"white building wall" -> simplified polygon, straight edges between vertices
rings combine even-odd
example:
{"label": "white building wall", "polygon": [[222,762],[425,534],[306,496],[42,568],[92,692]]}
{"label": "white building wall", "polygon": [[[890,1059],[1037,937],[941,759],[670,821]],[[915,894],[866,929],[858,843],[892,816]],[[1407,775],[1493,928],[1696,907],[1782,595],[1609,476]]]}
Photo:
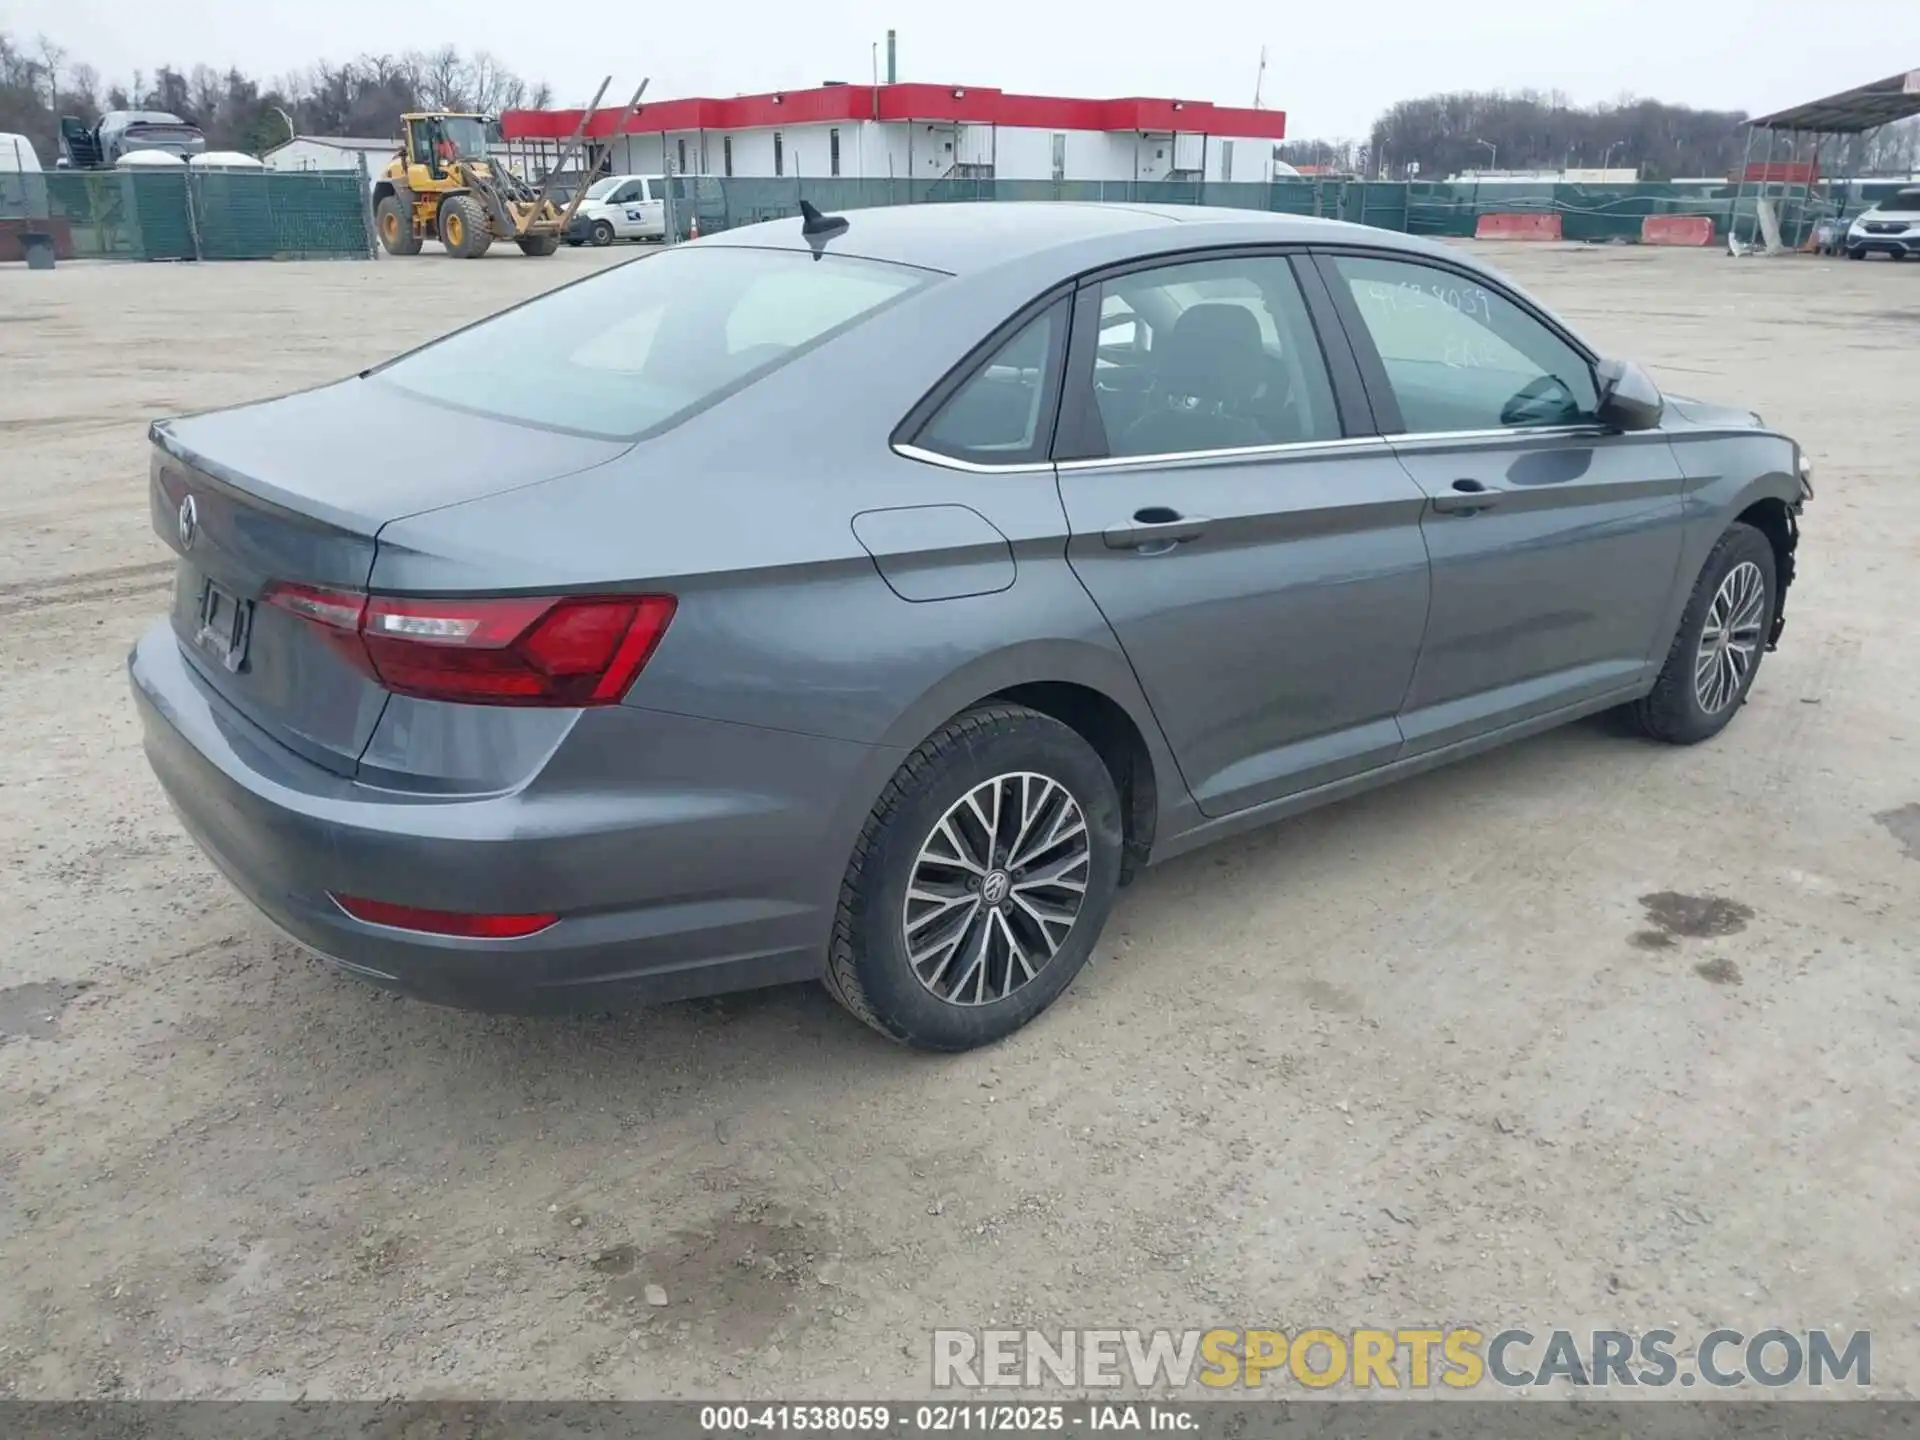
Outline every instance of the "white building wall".
{"label": "white building wall", "polygon": [[993,165],[997,163],[997,127],[989,124],[972,124],[959,127],[955,153],[955,163],[973,165]]}
{"label": "white building wall", "polygon": [[[1213,136],[1208,139],[1205,173],[1205,180],[1236,183],[1267,183],[1275,177],[1275,166],[1273,157],[1276,144],[1271,138],[1251,137]],[[1231,171],[1227,172],[1230,153]]]}
{"label": "white building wall", "polygon": [[263,160],[265,167],[274,170],[358,171],[371,177],[385,170],[396,151],[377,151],[336,146],[312,139],[295,139],[268,153]]}
{"label": "white building wall", "polygon": [[1143,181],[1164,181],[1176,165],[1176,149],[1173,135],[1148,133],[1135,136],[1133,146],[1136,165],[1136,177]]}
{"label": "white building wall", "polygon": [[[732,175],[743,178],[774,177],[774,135],[780,134],[784,178],[822,179],[831,177],[831,133],[840,132],[840,177],[931,181],[947,175],[956,164],[993,165],[996,180],[1051,181],[1055,135],[1064,136],[1064,180],[1117,182],[1165,180],[1175,169],[1200,170],[1212,181],[1226,179],[1222,137],[1069,130],[1057,132],[1039,128],[854,120],[735,131],[678,132],[627,137],[613,146],[613,165],[618,173],[659,174],[678,159],[678,140],[685,139],[689,170],[722,177],[727,140],[731,139]],[[1261,183],[1273,176],[1272,139],[1233,137],[1232,182]]]}
{"label": "white building wall", "polygon": [[996,137],[995,178],[1025,181],[1046,181],[1052,178],[1053,132],[1023,127],[999,127]]}
{"label": "white building wall", "polygon": [[902,123],[868,122],[863,126],[865,133],[863,163],[863,174],[871,178],[904,179],[910,175],[909,153],[912,126]]}

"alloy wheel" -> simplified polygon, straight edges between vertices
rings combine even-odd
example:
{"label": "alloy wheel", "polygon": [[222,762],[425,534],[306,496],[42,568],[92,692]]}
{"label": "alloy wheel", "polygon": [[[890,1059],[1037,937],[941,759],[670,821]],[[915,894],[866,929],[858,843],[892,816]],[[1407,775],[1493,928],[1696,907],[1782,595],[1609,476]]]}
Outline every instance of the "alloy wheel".
{"label": "alloy wheel", "polygon": [[1695,694],[1703,712],[1712,716],[1727,708],[1738,696],[1758,660],[1767,605],[1766,583],[1758,564],[1745,560],[1727,572],[1710,605],[1696,655]]}
{"label": "alloy wheel", "polygon": [[932,995],[955,1005],[977,1006],[1005,999],[1035,979],[1061,948],[1080,914],[1090,873],[1090,839],[1082,807],[1066,787],[1048,776],[1022,771],[1000,775],[974,786],[945,812],[919,850],[909,880],[902,915],[905,950],[916,977]]}

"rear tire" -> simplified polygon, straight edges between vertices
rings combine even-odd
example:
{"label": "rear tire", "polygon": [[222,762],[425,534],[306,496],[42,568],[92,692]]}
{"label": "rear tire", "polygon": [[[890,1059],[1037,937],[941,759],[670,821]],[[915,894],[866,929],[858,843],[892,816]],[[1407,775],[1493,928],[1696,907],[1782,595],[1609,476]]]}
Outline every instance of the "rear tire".
{"label": "rear tire", "polygon": [[549,235],[522,238],[516,242],[523,254],[530,256],[549,256],[556,253],[560,242],[558,237]]}
{"label": "rear tire", "polygon": [[616,237],[614,229],[610,222],[603,220],[596,220],[590,228],[590,239],[593,246],[603,247],[612,245]]}
{"label": "rear tire", "polygon": [[1120,872],[1124,834],[1117,786],[1096,751],[1072,728],[1023,706],[995,702],[969,710],[946,724],[908,757],[884,791],[863,827],[845,878],[830,946],[826,987],[851,1013],[894,1041],[933,1051],[960,1052],[997,1041],[1026,1024],[1055,1001],[1085,963],[1110,913]]}
{"label": "rear tire", "polygon": [[456,258],[470,259],[482,257],[490,247],[492,239],[484,209],[477,198],[468,194],[455,194],[445,198],[439,208],[439,226],[441,240],[448,253]]}
{"label": "rear tire", "polygon": [[388,254],[399,256],[419,255],[423,242],[414,234],[410,206],[395,195],[387,195],[380,200],[375,211],[376,227],[382,245]]}
{"label": "rear tire", "polygon": [[1758,529],[1736,522],[1718,540],[1703,566],[1665,662],[1651,692],[1632,707],[1633,717],[1644,734],[1666,743],[1691,745],[1709,739],[1723,729],[1746,701],[1765,653],[1777,602],[1776,560],[1771,543]]}

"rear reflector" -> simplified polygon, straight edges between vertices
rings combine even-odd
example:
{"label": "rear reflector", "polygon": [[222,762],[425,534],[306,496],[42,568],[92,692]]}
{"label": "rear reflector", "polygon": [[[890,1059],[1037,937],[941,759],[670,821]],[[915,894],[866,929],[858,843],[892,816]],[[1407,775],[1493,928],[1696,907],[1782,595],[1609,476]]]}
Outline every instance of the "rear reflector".
{"label": "rear reflector", "polygon": [[674,597],[661,595],[520,597],[420,600],[279,584],[268,587],[262,600],[318,626],[340,654],[394,693],[420,698],[478,704],[579,707],[613,704],[622,699],[657,646],[676,610]]}
{"label": "rear reflector", "polygon": [[331,898],[348,915],[365,923],[432,934],[468,938],[508,939],[529,936],[551,927],[560,918],[555,914],[473,914],[426,909],[334,893]]}

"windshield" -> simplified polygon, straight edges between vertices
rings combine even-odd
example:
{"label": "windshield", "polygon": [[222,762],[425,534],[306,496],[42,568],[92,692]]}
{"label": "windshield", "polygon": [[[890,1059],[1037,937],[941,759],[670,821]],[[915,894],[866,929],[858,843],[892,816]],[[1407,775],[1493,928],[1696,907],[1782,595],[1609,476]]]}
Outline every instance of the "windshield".
{"label": "windshield", "polygon": [[1883,214],[1907,214],[1920,213],[1920,190],[1911,190],[1897,193],[1880,201],[1875,207],[1875,212]]}
{"label": "windshield", "polygon": [[715,247],[667,251],[619,266],[531,301],[411,353],[376,371],[379,379],[424,398],[515,421],[609,438],[638,439],[688,417],[935,278],[934,272],[884,263],[804,252]]}
{"label": "windshield", "polygon": [[441,134],[452,146],[456,157],[482,159],[487,157],[488,145],[487,128],[484,122],[474,117],[449,116],[440,121]]}
{"label": "windshield", "polygon": [[621,182],[619,177],[612,177],[599,180],[589,187],[584,198],[588,200],[599,200],[612,192]]}

